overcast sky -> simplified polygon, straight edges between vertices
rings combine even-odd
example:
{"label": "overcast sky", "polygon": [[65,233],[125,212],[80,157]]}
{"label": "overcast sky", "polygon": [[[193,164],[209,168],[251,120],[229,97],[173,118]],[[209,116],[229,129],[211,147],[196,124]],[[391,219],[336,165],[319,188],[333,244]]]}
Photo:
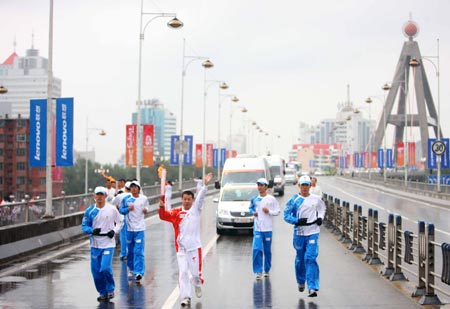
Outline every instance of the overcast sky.
{"label": "overcast sky", "polygon": [[[382,85],[392,80],[403,43],[406,39],[401,28],[411,15],[421,28],[417,39],[422,55],[436,55],[436,39],[440,38],[441,104],[441,123],[445,137],[449,135],[450,63],[450,0],[324,0],[320,1],[286,0],[271,1],[263,0],[157,0],[144,0],[144,12],[173,13],[186,24],[182,29],[174,30],[164,26],[168,19],[160,18],[151,22],[145,32],[142,67],[142,99],[157,98],[180,119],[182,53],[183,37],[187,41],[186,55],[210,57],[215,66],[207,72],[207,80],[225,80],[230,87],[225,93],[234,94],[241,100],[235,105],[248,107],[245,115],[239,113],[235,106],[233,132],[240,130],[244,118],[255,121],[272,136],[281,135],[280,139],[273,143],[277,152],[285,156],[292,144],[297,141],[299,121],[317,125],[323,118],[335,118],[338,103],[347,100],[347,84],[350,84],[350,100],[360,106],[368,95],[383,97]],[[93,133],[89,135],[89,148],[95,147],[97,162],[114,164],[124,151],[125,125],[131,122],[131,111],[135,111],[138,92],[138,65],[140,0],[54,0],[54,75],[62,80],[62,96],[75,98],[75,149],[82,150],[86,148],[86,118],[89,117],[89,128],[102,128],[108,133],[104,138]],[[40,55],[48,56],[48,32],[49,0],[0,0],[2,38],[0,42],[0,61],[4,61],[14,50],[13,41],[17,42],[16,51],[21,57],[31,45],[31,37],[34,32],[34,47],[40,50]],[[184,134],[193,134],[195,143],[202,143],[203,95],[204,72],[198,60],[190,64],[185,78],[184,113]],[[206,140],[217,140],[218,89],[216,84],[208,88],[207,105]],[[229,134],[230,100],[224,99],[222,109],[222,139]],[[426,70],[435,101],[437,85],[434,68],[427,63]],[[371,116],[378,119],[382,102],[375,100]]]}

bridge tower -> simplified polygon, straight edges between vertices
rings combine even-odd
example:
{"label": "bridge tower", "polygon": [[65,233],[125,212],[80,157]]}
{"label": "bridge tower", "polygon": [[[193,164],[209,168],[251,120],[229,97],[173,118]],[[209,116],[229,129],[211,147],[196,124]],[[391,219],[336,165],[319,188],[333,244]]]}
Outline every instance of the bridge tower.
{"label": "bridge tower", "polygon": [[[414,39],[418,35],[419,29],[418,25],[414,22],[410,20],[404,24],[403,29],[404,35],[408,37],[408,41],[404,42],[392,83],[391,88],[388,93],[383,109],[383,115],[386,115],[384,122],[382,117],[376,129],[374,145],[376,150],[381,147],[383,138],[388,124],[395,126],[394,133],[394,138],[395,146],[399,142],[404,141],[406,126],[419,127],[421,143],[421,149],[424,156],[427,152],[427,141],[429,137],[429,127],[433,128],[435,136],[442,136],[440,125],[438,129],[438,115],[433,100],[423,64],[423,59],[418,44]],[[407,97],[411,94],[411,90],[415,90],[415,98],[418,114],[407,114]],[[397,98],[398,98],[397,113],[393,115],[392,111]],[[417,60],[420,65],[413,67],[409,64],[413,59]],[[414,85],[413,89],[408,89],[410,84],[410,76]],[[412,71],[412,77],[409,75]],[[438,135],[438,130],[440,130],[440,134]]]}

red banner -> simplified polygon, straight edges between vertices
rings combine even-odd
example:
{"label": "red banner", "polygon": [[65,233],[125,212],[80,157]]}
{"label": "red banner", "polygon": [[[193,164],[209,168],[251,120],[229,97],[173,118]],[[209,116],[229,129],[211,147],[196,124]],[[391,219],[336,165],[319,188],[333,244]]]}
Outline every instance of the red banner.
{"label": "red banner", "polygon": [[154,159],[153,161],[154,153],[154,126],[152,125],[144,125],[143,128],[143,166],[154,166]]}
{"label": "red banner", "polygon": [[363,160],[364,160],[363,164],[364,168],[368,168],[369,166],[369,157],[368,152],[363,152]]}
{"label": "red banner", "polygon": [[213,144],[206,144],[206,166],[208,167],[212,167],[213,165]]}
{"label": "red banner", "polygon": [[196,144],[195,152],[196,162],[195,166],[198,168],[202,167],[202,144]]}
{"label": "red banner", "polygon": [[416,151],[416,146],[415,142],[409,142],[408,145],[408,165],[411,166],[415,166],[416,164],[416,157],[415,159]]}
{"label": "red banner", "polygon": [[377,152],[373,151],[375,152],[371,152],[371,168],[377,168]]}
{"label": "red banner", "polygon": [[398,142],[397,145],[397,167],[400,167],[405,165],[404,154],[404,143],[402,142]]}
{"label": "red banner", "polygon": [[136,129],[136,125],[126,125],[126,155],[125,162],[126,166],[136,166],[136,136],[137,134]]}

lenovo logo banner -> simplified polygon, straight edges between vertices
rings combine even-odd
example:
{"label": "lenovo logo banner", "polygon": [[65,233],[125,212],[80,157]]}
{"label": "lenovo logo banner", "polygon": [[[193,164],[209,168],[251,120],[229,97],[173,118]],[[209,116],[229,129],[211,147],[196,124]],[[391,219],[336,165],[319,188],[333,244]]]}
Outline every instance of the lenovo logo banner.
{"label": "lenovo logo banner", "polygon": [[30,167],[46,167],[46,153],[47,131],[47,120],[46,116],[47,104],[47,99],[41,99],[37,100],[30,100],[30,140],[29,163]]}
{"label": "lenovo logo banner", "polygon": [[73,102],[73,98],[58,98],[56,102],[56,166],[73,166]]}

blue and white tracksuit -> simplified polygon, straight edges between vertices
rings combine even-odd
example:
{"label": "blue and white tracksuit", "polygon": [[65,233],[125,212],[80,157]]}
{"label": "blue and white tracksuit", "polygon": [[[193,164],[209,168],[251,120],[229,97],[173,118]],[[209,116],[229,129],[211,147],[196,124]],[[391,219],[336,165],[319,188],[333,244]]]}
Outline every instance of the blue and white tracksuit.
{"label": "blue and white tracksuit", "polygon": [[295,226],[299,218],[307,218],[307,222],[313,222],[318,218],[324,218],[326,209],[325,205],[319,196],[314,195],[310,195],[306,197],[296,194],[288,201],[284,210],[284,220],[289,223],[294,225],[293,247],[296,251],[295,266],[296,280],[299,285],[304,285],[306,280],[309,289],[318,291],[320,286],[319,281],[319,266],[316,260],[318,255],[318,241],[320,229],[318,225],[314,224],[306,226]]}
{"label": "blue and white tracksuit", "polygon": [[[115,285],[112,269],[112,260],[116,243],[114,237],[110,238],[107,236],[91,236],[90,240],[91,252],[91,271],[93,276],[95,287],[101,296],[106,296],[114,291]],[[97,208],[95,203],[91,205],[85,210],[82,222],[82,231],[87,234],[92,234],[93,229],[97,228],[101,229],[101,234],[105,234],[112,230],[116,233],[120,232],[123,219],[114,205],[107,203],[101,208]]]}
{"label": "blue and white tracksuit", "polygon": [[[125,215],[125,219],[127,222],[127,242],[128,246],[127,261],[127,265],[130,271],[137,275],[143,276],[145,272],[145,262],[144,258],[145,240],[144,230],[145,232],[144,208],[147,212],[149,209],[149,205],[147,197],[143,195],[136,197],[130,195],[123,198],[119,211],[120,213]],[[134,205],[134,209],[130,211],[129,208],[130,205]]]}
{"label": "blue and white tracksuit", "polygon": [[[272,216],[277,216],[280,212],[280,207],[276,199],[271,195],[262,196],[258,195],[251,199],[249,209],[250,214],[257,212],[257,216],[254,217],[254,223],[253,252],[253,273],[262,273],[263,271],[268,273],[271,268],[271,254],[272,232]],[[266,213],[263,210],[264,206],[268,208],[270,212]],[[263,266],[263,256],[264,258],[264,267]]]}
{"label": "blue and white tracksuit", "polygon": [[[120,232],[120,246],[121,248],[119,257],[122,258],[127,256],[127,227],[125,215],[124,217],[123,226]],[[115,196],[113,200],[112,199],[112,204],[118,208],[119,210],[121,201],[126,197],[131,195],[132,194],[128,192],[124,192]]]}

